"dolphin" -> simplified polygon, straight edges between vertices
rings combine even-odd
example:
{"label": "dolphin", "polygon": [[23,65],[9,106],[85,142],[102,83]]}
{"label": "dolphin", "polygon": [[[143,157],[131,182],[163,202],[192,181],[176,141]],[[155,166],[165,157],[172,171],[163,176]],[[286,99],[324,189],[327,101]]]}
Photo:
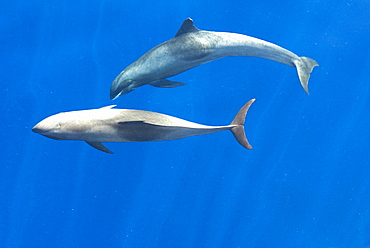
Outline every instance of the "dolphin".
{"label": "dolphin", "polygon": [[295,54],[275,44],[242,34],[223,32],[216,32],[200,30],[193,25],[193,20],[189,17],[182,24],[175,37],[151,49],[137,60],[122,71],[111,84],[110,93],[110,98],[115,99],[120,96],[128,93],[139,87],[147,84],[158,87],[174,87],[186,84],[165,79],[168,78],[205,63],[221,58],[231,56],[238,56],[259,57],[275,61],[289,66],[296,67],[301,85],[308,95],[308,81],[313,68],[319,64],[311,58],[303,57],[299,57]]}
{"label": "dolphin", "polygon": [[230,130],[238,142],[244,147],[248,149],[253,149],[247,140],[244,130],[244,124],[247,112],[250,106],[256,99],[253,99],[249,101],[239,110],[231,124],[226,126],[208,126],[195,123],[171,116],[159,113],[141,110],[123,109],[113,109],[117,105],[112,105],[97,109],[84,110],[59,113],[46,118],[33,127],[32,131],[53,139],[60,140],[81,140],[101,151],[109,153],[113,153],[100,142],[133,142],[156,141],[174,140],[192,136],[213,133],[226,130]]}

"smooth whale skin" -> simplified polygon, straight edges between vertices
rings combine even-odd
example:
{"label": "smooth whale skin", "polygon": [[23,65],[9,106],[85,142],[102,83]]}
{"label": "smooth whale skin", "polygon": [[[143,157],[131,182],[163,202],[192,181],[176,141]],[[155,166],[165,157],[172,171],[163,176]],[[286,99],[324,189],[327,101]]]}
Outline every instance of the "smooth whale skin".
{"label": "smooth whale skin", "polygon": [[104,152],[113,153],[100,142],[134,142],[174,140],[192,136],[212,133],[227,130],[231,131],[238,142],[244,147],[248,149],[253,149],[247,140],[244,130],[245,117],[250,106],[256,99],[252,99],[245,104],[239,111],[230,125],[224,126],[208,126],[195,123],[171,116],[154,112],[138,110],[124,109],[113,109],[114,105],[109,106],[97,109],[64,112],[48,117],[37,124],[32,129],[32,131],[53,139],[60,140],[80,140],[85,141],[93,147]]}
{"label": "smooth whale skin", "polygon": [[313,68],[319,64],[314,60],[306,57],[299,57],[293,53],[281,47],[269,42],[241,34],[224,32],[216,32],[200,30],[193,25],[192,19],[188,18],[183,23],[175,37],[153,48],[137,60],[122,71],[111,84],[110,93],[110,98],[115,99],[120,96],[128,93],[141,86],[148,84],[158,87],[174,87],[186,84],[165,79],[200,65],[221,58],[231,56],[240,56],[259,57],[275,61],[289,66],[296,67],[301,85],[308,95],[308,81]]}

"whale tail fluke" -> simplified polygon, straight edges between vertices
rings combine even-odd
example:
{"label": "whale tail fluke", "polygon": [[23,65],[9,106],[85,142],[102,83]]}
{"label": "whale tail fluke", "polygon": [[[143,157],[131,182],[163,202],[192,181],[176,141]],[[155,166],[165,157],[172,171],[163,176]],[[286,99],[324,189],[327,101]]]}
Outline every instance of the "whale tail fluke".
{"label": "whale tail fluke", "polygon": [[246,137],[244,126],[246,115],[251,105],[255,100],[256,99],[252,99],[246,103],[238,112],[235,117],[230,126],[232,126],[231,131],[238,142],[244,147],[248,149],[252,149],[252,147],[249,143]]}
{"label": "whale tail fluke", "polygon": [[300,82],[307,94],[309,94],[308,87],[308,81],[310,77],[310,73],[311,73],[314,67],[319,65],[316,61],[310,58],[306,57],[300,57],[300,59],[295,61],[294,63],[297,69]]}

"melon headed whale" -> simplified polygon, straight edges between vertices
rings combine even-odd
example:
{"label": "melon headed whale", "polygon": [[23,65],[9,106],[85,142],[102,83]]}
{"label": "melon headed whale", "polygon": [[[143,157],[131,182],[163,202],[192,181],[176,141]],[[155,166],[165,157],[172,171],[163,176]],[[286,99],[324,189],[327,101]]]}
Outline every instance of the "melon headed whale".
{"label": "melon headed whale", "polygon": [[232,56],[237,56],[258,57],[278,62],[289,66],[296,67],[299,79],[302,86],[308,95],[308,81],[313,68],[319,64],[316,61],[307,57],[300,57],[286,49],[272,43],[242,34],[223,32],[204,31],[197,28],[193,25],[193,20],[189,18],[184,21],[174,38],[158,45],[150,50],[133,63],[124,69],[115,79],[111,84],[110,93],[110,98],[115,99],[134,90],[139,87],[147,84],[158,87],[178,87],[186,83],[172,81],[167,79],[197,66],[220,58]]}
{"label": "melon headed whale", "polygon": [[114,109],[114,105],[96,109],[65,112],[59,113],[46,118],[33,127],[32,131],[52,139],[61,140],[81,140],[101,151],[109,153],[113,153],[101,143],[104,142],[133,142],[156,141],[175,140],[197,135],[209,134],[226,130],[230,130],[238,142],[244,147],[248,149],[253,149],[246,137],[244,129],[244,124],[247,112],[251,105],[256,99],[252,99],[245,104],[238,112],[231,123],[226,126],[208,126],[188,121],[175,117],[159,113],[141,110],[123,109]]}

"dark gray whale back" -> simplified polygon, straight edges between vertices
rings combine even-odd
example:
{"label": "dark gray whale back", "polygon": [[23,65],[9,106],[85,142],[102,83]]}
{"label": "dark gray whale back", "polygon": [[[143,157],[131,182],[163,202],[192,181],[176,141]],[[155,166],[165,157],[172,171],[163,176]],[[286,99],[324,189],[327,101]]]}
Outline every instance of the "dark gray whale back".
{"label": "dark gray whale back", "polygon": [[163,88],[182,86],[184,83],[172,81],[167,79],[168,78],[205,63],[221,58],[231,56],[235,56],[258,57],[275,61],[289,66],[296,67],[301,85],[308,94],[308,81],[313,68],[318,65],[315,60],[305,57],[299,57],[295,54],[275,44],[252,37],[241,34],[224,32],[217,32],[200,30],[193,25],[192,19],[188,18],[182,24],[175,37],[153,48],[121,72],[112,83],[110,91],[110,98],[113,99],[130,92],[141,86],[148,84],[154,86]]}

